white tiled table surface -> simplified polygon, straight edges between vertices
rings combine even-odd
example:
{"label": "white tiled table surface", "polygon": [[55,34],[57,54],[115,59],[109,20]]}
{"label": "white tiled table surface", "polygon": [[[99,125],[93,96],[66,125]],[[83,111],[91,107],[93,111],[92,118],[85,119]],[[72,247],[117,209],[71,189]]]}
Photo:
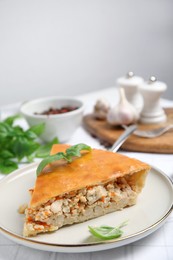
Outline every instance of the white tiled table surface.
{"label": "white tiled table surface", "polygon": [[[48,260],[46,259],[55,260],[79,260],[103,259],[110,260],[118,259],[133,260],[148,260],[152,259],[163,260],[173,260],[173,211],[162,227],[150,235],[138,241],[128,245],[117,248],[104,251],[88,253],[58,253],[42,251],[29,248],[15,243],[0,234],[0,260],[23,260],[27,259]],[[173,179],[173,155],[161,154],[139,153],[133,153],[134,157],[153,165],[165,172],[170,177]],[[97,99],[104,96],[108,101],[112,103],[117,101],[117,91],[115,87],[110,88],[91,93],[86,94],[78,97],[86,103],[85,113],[91,112],[94,104]],[[73,144],[83,142],[96,148],[103,148],[98,141],[90,136],[81,126],[77,130],[68,143]],[[14,105],[6,106],[1,108],[1,117],[2,119],[18,111],[19,103]],[[173,101],[162,100],[162,104],[165,106],[173,106]],[[131,152],[119,152],[131,156]],[[24,122],[20,122],[24,127],[26,126]],[[4,175],[0,175],[1,179]]]}

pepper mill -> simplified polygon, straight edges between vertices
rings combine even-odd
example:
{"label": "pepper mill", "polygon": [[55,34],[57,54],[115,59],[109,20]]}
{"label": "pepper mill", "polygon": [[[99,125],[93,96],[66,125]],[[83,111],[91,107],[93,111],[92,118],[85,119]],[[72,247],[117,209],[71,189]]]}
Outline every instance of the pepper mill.
{"label": "pepper mill", "polygon": [[165,122],[167,118],[167,117],[163,109],[160,104],[160,97],[163,92],[167,89],[167,85],[165,83],[158,81],[157,81],[156,77],[152,76],[149,80],[148,82],[145,82],[141,85],[140,90],[141,93],[143,97],[144,103],[144,105],[141,113],[141,117],[140,119],[141,123],[148,124],[158,123]]}
{"label": "pepper mill", "polygon": [[144,82],[143,78],[136,76],[135,76],[133,72],[128,72],[126,76],[124,77],[118,78],[117,81],[118,87],[123,88],[124,88],[125,94],[125,95],[127,99],[136,109],[138,113],[140,113],[142,109],[143,105],[143,99],[139,90],[140,85]]}

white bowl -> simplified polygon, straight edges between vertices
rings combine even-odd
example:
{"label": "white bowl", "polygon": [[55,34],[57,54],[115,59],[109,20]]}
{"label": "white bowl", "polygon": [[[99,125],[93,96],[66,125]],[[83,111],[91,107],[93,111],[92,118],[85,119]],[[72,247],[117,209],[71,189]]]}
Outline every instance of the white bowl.
{"label": "white bowl", "polygon": [[[69,97],[63,97],[60,96],[56,97],[47,97],[33,100],[23,103],[20,109],[21,114],[24,116],[30,126],[32,126],[41,123],[45,123],[45,129],[44,133],[40,136],[43,140],[47,142],[51,141],[54,137],[58,137],[60,142],[66,142],[72,135],[80,124],[82,120],[83,110],[84,112],[84,107],[83,103],[79,100],[75,98]],[[72,111],[60,114],[51,115],[47,115],[35,114],[36,113],[41,113],[48,110],[53,107],[54,108],[61,108],[65,106],[69,106],[78,107],[78,108]]]}

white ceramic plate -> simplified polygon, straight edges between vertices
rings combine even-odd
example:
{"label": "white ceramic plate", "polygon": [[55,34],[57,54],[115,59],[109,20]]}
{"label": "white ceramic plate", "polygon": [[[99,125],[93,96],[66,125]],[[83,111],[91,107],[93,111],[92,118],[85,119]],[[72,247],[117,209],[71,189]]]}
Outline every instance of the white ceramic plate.
{"label": "white ceramic plate", "polygon": [[[35,171],[38,163],[35,163],[16,171],[3,179],[0,183],[0,207],[1,211],[0,216],[0,232],[12,240],[23,245],[42,250],[61,252],[87,252],[103,250],[122,246],[140,239],[148,235],[153,232],[161,226],[173,209],[173,185],[169,178],[159,170],[153,167],[148,176],[145,187],[139,197],[136,205],[117,212],[108,214],[104,216],[82,223],[64,227],[53,233],[40,235],[32,238],[24,238],[22,235],[23,219],[24,219],[23,215],[18,214],[17,210],[20,205],[29,201],[29,195],[28,190],[34,186],[36,176]],[[91,236],[88,230],[88,225],[94,226],[101,225],[108,225],[115,226],[127,220],[128,220],[128,225],[124,229],[124,235],[118,239],[106,241],[99,241]]]}

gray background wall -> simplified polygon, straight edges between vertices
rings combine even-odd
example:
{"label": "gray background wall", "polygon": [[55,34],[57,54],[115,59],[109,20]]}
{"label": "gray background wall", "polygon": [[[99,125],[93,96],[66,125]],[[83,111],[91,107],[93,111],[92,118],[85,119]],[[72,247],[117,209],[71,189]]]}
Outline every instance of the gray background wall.
{"label": "gray background wall", "polygon": [[0,105],[16,102],[38,97],[52,95],[75,95],[115,85],[115,80],[120,76],[124,75],[127,71],[132,70],[138,75],[148,79],[150,75],[155,75],[158,79],[167,83],[168,87],[165,97],[173,100],[173,10],[173,0],[46,0],[0,0]]}

